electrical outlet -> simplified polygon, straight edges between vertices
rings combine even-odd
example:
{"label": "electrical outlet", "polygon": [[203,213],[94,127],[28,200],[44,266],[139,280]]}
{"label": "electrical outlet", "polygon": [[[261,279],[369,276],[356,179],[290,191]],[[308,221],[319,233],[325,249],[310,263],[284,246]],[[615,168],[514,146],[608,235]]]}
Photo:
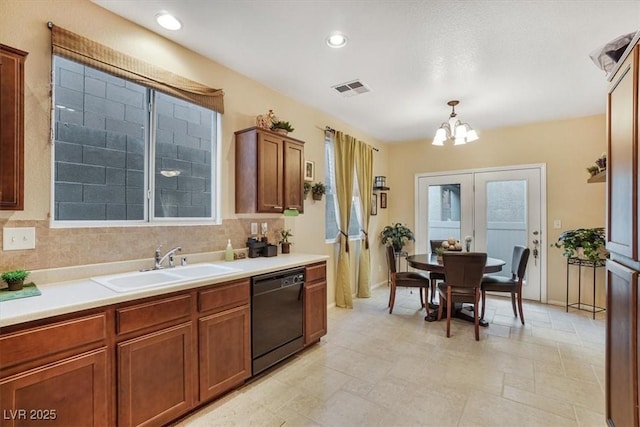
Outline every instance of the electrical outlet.
{"label": "electrical outlet", "polygon": [[554,219],[553,225],[554,229],[561,229],[562,225],[561,220],[557,219],[555,221]]}
{"label": "electrical outlet", "polygon": [[35,249],[35,227],[21,227],[19,228],[3,228],[3,250],[7,251],[14,250]]}

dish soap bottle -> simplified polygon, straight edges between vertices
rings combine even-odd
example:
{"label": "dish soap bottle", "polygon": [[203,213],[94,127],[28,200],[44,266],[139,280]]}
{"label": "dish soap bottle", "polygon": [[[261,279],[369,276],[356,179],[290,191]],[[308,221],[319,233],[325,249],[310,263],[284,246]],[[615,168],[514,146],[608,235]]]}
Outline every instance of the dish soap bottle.
{"label": "dish soap bottle", "polygon": [[234,254],[233,249],[229,238],[228,241],[225,252],[225,260],[228,261],[233,261],[234,257]]}

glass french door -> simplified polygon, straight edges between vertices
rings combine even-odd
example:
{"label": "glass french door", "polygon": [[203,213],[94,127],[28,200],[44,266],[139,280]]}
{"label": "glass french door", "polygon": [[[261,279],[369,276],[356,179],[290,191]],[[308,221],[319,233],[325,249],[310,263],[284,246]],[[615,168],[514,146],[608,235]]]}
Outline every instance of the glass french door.
{"label": "glass french door", "polygon": [[419,175],[416,179],[416,252],[430,252],[429,240],[438,240],[453,237],[464,243],[465,236],[472,236],[471,250],[485,252],[491,257],[505,260],[506,264],[499,275],[510,276],[513,247],[518,244],[529,247],[531,251],[522,298],[546,302],[546,286],[542,272],[546,270],[546,251],[541,227],[546,220],[546,211],[543,181],[544,177],[544,164],[506,168]]}

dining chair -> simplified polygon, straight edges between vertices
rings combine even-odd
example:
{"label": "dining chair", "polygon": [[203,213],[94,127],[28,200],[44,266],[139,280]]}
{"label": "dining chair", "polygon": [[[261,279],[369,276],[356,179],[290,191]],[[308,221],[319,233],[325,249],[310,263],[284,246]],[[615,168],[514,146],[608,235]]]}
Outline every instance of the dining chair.
{"label": "dining chair", "polygon": [[422,293],[428,291],[430,284],[429,278],[421,273],[413,272],[398,272],[396,266],[395,250],[392,245],[387,245],[387,259],[389,267],[391,280],[389,303],[389,313],[391,314],[394,306],[397,287],[402,287],[419,288],[421,306],[425,306],[427,315],[429,315],[429,306],[423,302]]}
{"label": "dining chair", "polygon": [[483,277],[481,285],[481,289],[482,309],[481,318],[484,318],[486,303],[486,291],[497,292],[507,292],[511,294],[512,309],[515,317],[517,317],[516,306],[516,302],[522,325],[525,325],[522,306],[522,286],[530,252],[529,248],[519,245],[515,245],[513,251],[511,267],[511,277],[488,275]]}
{"label": "dining chair", "polygon": [[[433,272],[429,272],[429,276],[431,283],[431,295],[430,300],[431,308],[435,308],[433,300],[436,290],[437,282],[442,281],[445,279],[444,273]],[[435,253],[436,248],[441,247],[444,240],[430,240],[430,244],[431,254]]]}
{"label": "dining chair", "polygon": [[474,303],[474,311],[475,340],[479,342],[479,324],[478,307],[480,299],[480,288],[487,257],[486,253],[473,252],[463,253],[455,253],[445,252],[443,255],[443,262],[445,278],[444,282],[438,283],[438,289],[440,298],[440,302],[438,310],[438,320],[441,320],[443,312],[443,306],[446,305],[447,315],[447,337],[450,337],[450,323],[452,312],[455,303]]}

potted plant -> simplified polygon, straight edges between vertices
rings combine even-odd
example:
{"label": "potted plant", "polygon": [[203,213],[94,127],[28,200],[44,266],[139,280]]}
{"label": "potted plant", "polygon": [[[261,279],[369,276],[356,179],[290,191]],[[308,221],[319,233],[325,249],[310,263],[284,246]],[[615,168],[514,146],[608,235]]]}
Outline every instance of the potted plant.
{"label": "potted plant", "polygon": [[290,132],[292,132],[295,130],[292,126],[288,121],[283,121],[277,120],[272,123],[271,130],[272,130],[276,132],[281,133],[285,135]]}
{"label": "potted plant", "polygon": [[444,247],[440,246],[435,249],[435,252],[437,256],[437,258],[436,258],[438,263],[442,263],[443,261],[443,255],[446,250]]}
{"label": "potted plant", "polygon": [[304,194],[305,200],[312,188],[312,187],[311,183],[307,182],[304,182],[303,187]]}
{"label": "potted plant", "polygon": [[321,200],[326,191],[325,185],[320,182],[316,182],[311,188],[312,196],[313,200]]}
{"label": "potted plant", "polygon": [[585,169],[591,174],[589,175],[594,176],[599,173],[600,169],[598,166],[593,165]]}
{"label": "potted plant", "polygon": [[280,230],[280,238],[279,242],[281,245],[283,255],[285,253],[290,253],[290,245],[292,244],[288,239],[293,236],[290,229],[284,229],[284,228]]}
{"label": "potted plant", "polygon": [[391,244],[397,252],[401,251],[406,241],[415,241],[414,235],[412,231],[407,227],[399,223],[395,223],[384,227],[380,234],[381,240],[383,244]]}
{"label": "potted plant", "polygon": [[10,291],[14,291],[21,290],[23,287],[24,281],[29,275],[31,273],[24,270],[14,270],[12,271],[5,272],[0,275],[0,278],[7,283]]}
{"label": "potted plant", "polygon": [[605,259],[608,255],[605,246],[605,231],[602,226],[597,228],[581,228],[573,230],[568,230],[561,233],[556,242],[551,245],[563,249],[563,255],[568,258],[583,257],[591,261],[597,261]]}

